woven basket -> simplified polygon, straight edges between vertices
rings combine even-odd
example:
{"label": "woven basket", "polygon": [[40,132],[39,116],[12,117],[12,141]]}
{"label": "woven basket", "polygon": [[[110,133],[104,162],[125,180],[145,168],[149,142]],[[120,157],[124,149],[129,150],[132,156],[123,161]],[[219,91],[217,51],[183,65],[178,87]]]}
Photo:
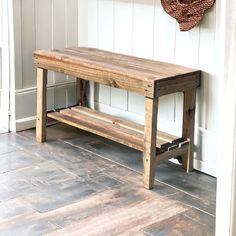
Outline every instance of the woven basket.
{"label": "woven basket", "polygon": [[216,0],[161,0],[162,5],[164,9],[166,12],[177,20],[180,26],[180,30],[183,31],[187,31],[191,29],[197,25],[202,19],[205,11],[212,7],[214,5],[215,1]]}

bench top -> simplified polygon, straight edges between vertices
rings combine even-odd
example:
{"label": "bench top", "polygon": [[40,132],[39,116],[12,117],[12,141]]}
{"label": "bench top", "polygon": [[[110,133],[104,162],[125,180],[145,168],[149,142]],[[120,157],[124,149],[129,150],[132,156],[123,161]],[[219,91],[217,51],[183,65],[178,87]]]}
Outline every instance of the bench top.
{"label": "bench top", "polygon": [[121,88],[141,94],[150,97],[155,97],[157,84],[162,85],[179,78],[184,78],[188,80],[188,84],[193,83],[196,88],[199,84],[200,74],[199,70],[189,68],[173,64],[151,60],[130,56],[114,53],[93,48],[77,47],[67,48],[51,50],[39,50],[34,53],[34,61],[37,67],[47,69],[82,78],[82,79],[91,80],[100,83],[110,85],[114,87]]}

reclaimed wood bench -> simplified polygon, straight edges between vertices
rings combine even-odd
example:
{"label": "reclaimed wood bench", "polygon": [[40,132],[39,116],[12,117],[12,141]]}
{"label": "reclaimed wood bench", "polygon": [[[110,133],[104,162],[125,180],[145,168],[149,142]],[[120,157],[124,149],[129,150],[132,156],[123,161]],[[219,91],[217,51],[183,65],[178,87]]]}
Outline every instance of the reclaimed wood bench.
{"label": "reclaimed wood bench", "polygon": [[[47,117],[49,117],[80,129],[88,131],[138,150],[143,152],[144,178],[144,187],[149,189],[153,188],[155,171],[155,167],[157,163],[163,160],[177,157],[181,158],[183,168],[188,172],[193,169],[193,153],[196,89],[200,83],[200,71],[172,64],[123,55],[91,48],[84,48],[77,47],[52,50],[42,50],[34,52],[34,61],[37,68],[37,107],[36,130],[36,140],[43,143],[46,139],[46,125]],[[66,108],[59,111],[47,112],[46,108],[47,70],[63,73],[77,78],[78,87],[84,84],[82,82],[88,80],[137,93],[145,96],[145,122],[143,126],[130,121],[99,112],[83,106],[84,104],[82,97],[78,105],[70,108]],[[158,97],[177,92],[184,92],[182,137],[177,137],[157,130]]]}

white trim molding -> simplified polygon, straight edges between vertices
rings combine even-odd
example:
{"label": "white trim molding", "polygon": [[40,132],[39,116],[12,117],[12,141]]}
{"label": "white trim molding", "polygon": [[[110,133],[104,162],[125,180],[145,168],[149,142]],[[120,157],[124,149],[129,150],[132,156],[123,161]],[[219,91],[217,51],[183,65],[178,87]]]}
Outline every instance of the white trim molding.
{"label": "white trim molding", "polygon": [[[36,119],[35,120],[36,108],[36,99],[37,87],[29,87],[31,88],[20,89],[15,91],[14,95],[15,109],[11,111],[12,113],[10,123],[11,131],[16,132],[35,127],[35,123]],[[75,104],[76,90],[75,81],[69,80],[55,84],[51,84],[47,86],[47,110],[53,110],[57,108],[67,107]]]}
{"label": "white trim molding", "polygon": [[217,9],[219,14],[217,27],[218,31],[217,35],[218,41],[219,54],[218,56],[219,60],[218,73],[220,82],[219,86],[220,98],[219,96],[220,106],[219,140],[218,171],[217,194],[216,223],[216,236],[236,236],[236,78],[236,53],[235,55],[236,49],[236,4],[235,0],[228,0],[226,1],[217,1]]}

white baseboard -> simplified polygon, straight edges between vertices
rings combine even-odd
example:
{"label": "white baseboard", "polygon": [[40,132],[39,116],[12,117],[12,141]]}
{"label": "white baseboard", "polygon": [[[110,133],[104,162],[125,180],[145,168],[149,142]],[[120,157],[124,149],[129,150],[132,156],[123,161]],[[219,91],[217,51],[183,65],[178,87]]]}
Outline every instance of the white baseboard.
{"label": "white baseboard", "polygon": [[[36,103],[36,94],[37,90],[35,86],[30,88],[22,89],[15,91],[15,111],[12,111],[15,115],[11,117],[10,126],[10,130],[15,132],[35,127]],[[47,109],[52,110],[56,108],[59,108],[73,105],[75,102],[75,81],[65,81],[65,82],[58,84],[53,85],[49,85],[47,91]]]}
{"label": "white baseboard", "polygon": [[0,108],[0,130],[6,132],[8,132],[9,131],[8,127],[8,123],[9,115],[8,111],[4,110]]}
{"label": "white baseboard", "polygon": [[14,124],[15,128],[14,132],[15,131],[16,132],[26,130],[32,128],[34,128],[36,123],[36,116],[31,116],[33,117],[29,117],[21,119],[16,120]]}

